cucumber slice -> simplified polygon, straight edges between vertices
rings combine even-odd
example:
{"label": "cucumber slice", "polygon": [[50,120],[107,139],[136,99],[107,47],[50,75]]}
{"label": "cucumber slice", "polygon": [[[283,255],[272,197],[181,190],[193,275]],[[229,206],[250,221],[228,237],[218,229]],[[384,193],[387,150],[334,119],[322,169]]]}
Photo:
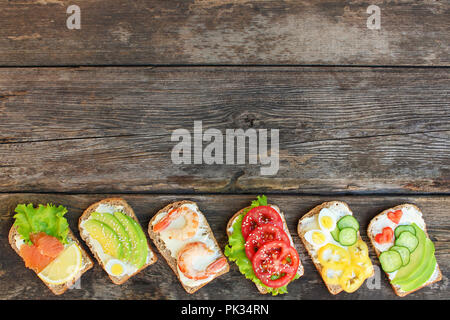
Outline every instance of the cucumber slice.
{"label": "cucumber slice", "polygon": [[394,233],[396,240],[399,237],[402,232],[407,231],[411,232],[414,236],[415,234],[415,230],[413,226],[411,225],[400,225],[395,229]]}
{"label": "cucumber slice", "polygon": [[350,228],[348,227],[355,229],[357,232],[359,229],[359,224],[355,218],[351,215],[348,215],[343,217],[338,221],[337,225],[340,230],[342,230],[345,228]]}
{"label": "cucumber slice", "polygon": [[408,264],[410,260],[410,254],[409,250],[405,247],[394,245],[388,250],[393,250],[398,252],[400,254],[402,261],[402,266],[404,266]]}
{"label": "cucumber slice", "polygon": [[332,231],[330,232],[333,238],[336,242],[339,242],[339,235],[340,231],[338,227],[337,227]]}
{"label": "cucumber slice", "polygon": [[393,272],[401,268],[403,264],[402,261],[400,254],[397,251],[393,250],[389,250],[381,253],[379,257],[380,262],[383,270],[388,273]]}
{"label": "cucumber slice", "polygon": [[402,246],[407,248],[410,252],[411,253],[415,250],[419,243],[418,239],[415,235],[408,231],[403,231],[400,235],[395,241],[395,245],[398,246]]}
{"label": "cucumber slice", "polygon": [[348,227],[340,230],[339,235],[339,243],[345,246],[350,246],[356,243],[357,241],[357,232],[354,228]]}

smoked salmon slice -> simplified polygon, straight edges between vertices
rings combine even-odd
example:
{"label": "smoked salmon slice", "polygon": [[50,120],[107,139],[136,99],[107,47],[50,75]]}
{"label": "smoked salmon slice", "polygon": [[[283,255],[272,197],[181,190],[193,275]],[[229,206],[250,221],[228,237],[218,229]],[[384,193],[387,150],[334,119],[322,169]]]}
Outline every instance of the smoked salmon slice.
{"label": "smoked salmon slice", "polygon": [[52,236],[50,236],[43,232],[38,233],[30,235],[30,239],[33,243],[33,244],[37,246],[41,254],[52,258],[56,258],[64,249],[64,245],[56,238]]}
{"label": "smoked salmon slice", "polygon": [[34,245],[23,244],[20,248],[20,254],[24,260],[26,267],[34,270],[38,273],[42,271],[54,258],[47,256],[41,254],[38,248]]}
{"label": "smoked salmon slice", "polygon": [[34,270],[38,273],[40,272],[51,262],[64,250],[64,246],[57,238],[53,237],[41,232],[42,233],[34,234],[30,235],[30,239],[33,243],[32,245],[24,244],[20,247],[20,254],[24,260],[26,267]]}

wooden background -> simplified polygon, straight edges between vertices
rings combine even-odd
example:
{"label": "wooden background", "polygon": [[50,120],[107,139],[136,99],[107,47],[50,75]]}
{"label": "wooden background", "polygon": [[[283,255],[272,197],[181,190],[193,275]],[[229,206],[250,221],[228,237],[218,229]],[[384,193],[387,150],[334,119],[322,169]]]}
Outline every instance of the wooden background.
{"label": "wooden background", "polygon": [[[368,30],[366,24],[368,3],[361,1],[302,1],[201,0],[191,1],[105,1],[21,0],[0,2],[0,240],[0,299],[392,299],[397,299],[382,273],[379,289],[369,289],[365,284],[354,294],[330,295],[296,235],[297,220],[314,206],[329,200],[347,201],[357,217],[364,233],[370,218],[385,209],[404,202],[415,203],[423,210],[444,280],[402,299],[450,299],[448,281],[450,274],[449,214],[450,198],[450,31],[450,1],[371,1],[381,8],[381,30]],[[221,246],[226,244],[225,228],[228,218],[262,192],[283,209],[305,268],[305,275],[289,286],[289,294],[274,298],[260,295],[253,284],[242,276],[233,263],[230,272],[191,295],[186,294],[161,256],[158,262],[121,286],[115,286],[97,264],[82,277],[80,285],[59,297],[53,296],[31,270],[26,269],[6,241],[15,205],[26,202],[62,204],[69,208],[68,218],[72,229],[77,235],[76,220],[88,205],[107,196],[122,196],[132,205],[144,227],[156,211],[172,201],[186,199],[196,200],[206,215]],[[181,128],[193,131],[194,120],[202,120],[204,129],[266,128],[280,130],[280,168],[276,176],[261,176],[259,165],[174,165],[169,155],[175,143],[170,141],[171,131]],[[81,30],[66,29],[66,8],[75,3],[81,8]],[[372,263],[380,265],[371,250]]]}

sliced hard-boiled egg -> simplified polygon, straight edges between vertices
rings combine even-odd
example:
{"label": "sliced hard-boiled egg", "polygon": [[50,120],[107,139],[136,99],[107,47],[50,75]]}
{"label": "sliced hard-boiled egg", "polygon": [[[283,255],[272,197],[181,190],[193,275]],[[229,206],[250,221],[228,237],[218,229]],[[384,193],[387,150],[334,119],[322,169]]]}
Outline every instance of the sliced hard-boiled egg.
{"label": "sliced hard-boiled egg", "polygon": [[117,259],[110,259],[107,263],[105,268],[108,273],[114,276],[119,277],[120,277],[125,274],[126,270],[126,268],[125,264],[121,261]]}
{"label": "sliced hard-boiled egg", "polygon": [[318,218],[319,225],[322,230],[330,232],[334,230],[336,226],[336,216],[333,211],[332,211],[327,208],[323,208],[320,212]]}
{"label": "sliced hard-boiled egg", "polygon": [[328,237],[324,231],[320,230],[311,230],[305,233],[305,239],[312,245],[317,248],[318,248],[328,243],[329,241]]}

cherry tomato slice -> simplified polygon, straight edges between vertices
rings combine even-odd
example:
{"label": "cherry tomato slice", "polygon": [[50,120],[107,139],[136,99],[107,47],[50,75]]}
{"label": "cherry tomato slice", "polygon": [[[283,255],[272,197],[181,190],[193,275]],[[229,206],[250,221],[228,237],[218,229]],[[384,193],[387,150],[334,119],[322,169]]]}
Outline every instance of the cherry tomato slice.
{"label": "cherry tomato slice", "polygon": [[282,229],[283,227],[283,223],[281,217],[275,209],[269,206],[259,206],[254,208],[253,208],[247,213],[243,219],[242,224],[242,234],[245,240],[246,240],[249,234],[258,227],[264,224],[271,224],[276,226]]}
{"label": "cherry tomato slice", "polygon": [[258,227],[248,235],[245,245],[245,249],[247,257],[251,260],[262,245],[268,242],[276,240],[282,241],[289,245],[290,245],[290,240],[287,234],[280,228],[274,225],[269,224],[265,224]]}
{"label": "cherry tomato slice", "polygon": [[299,264],[299,256],[296,250],[291,246],[282,241],[272,241],[264,244],[255,255],[252,262],[253,269],[258,279],[260,279],[262,283],[269,287],[276,288],[284,286],[292,280],[297,272]]}
{"label": "cherry tomato slice", "polygon": [[398,224],[399,223],[401,218],[403,214],[402,210],[400,209],[395,211],[387,213],[388,220],[389,219],[395,223],[396,224]]}
{"label": "cherry tomato slice", "polygon": [[375,237],[375,241],[380,244],[388,243],[392,242],[394,234],[394,232],[390,227],[387,227],[383,228],[382,232],[376,235]]}

